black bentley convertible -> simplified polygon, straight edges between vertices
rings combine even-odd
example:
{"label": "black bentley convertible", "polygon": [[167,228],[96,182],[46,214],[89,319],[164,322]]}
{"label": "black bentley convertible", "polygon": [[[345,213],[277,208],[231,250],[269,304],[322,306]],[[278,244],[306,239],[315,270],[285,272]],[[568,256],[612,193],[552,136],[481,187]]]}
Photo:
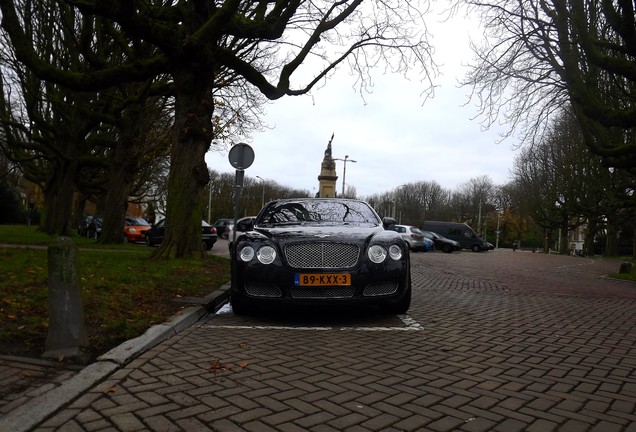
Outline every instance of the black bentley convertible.
{"label": "black bentley convertible", "polygon": [[232,247],[232,277],[231,300],[233,311],[238,314],[250,313],[255,307],[278,304],[303,305],[376,304],[389,313],[404,313],[410,308],[411,292],[409,248],[397,232],[387,229],[396,222],[390,218],[382,219],[365,201],[330,198],[303,198],[272,201],[266,205],[248,227],[237,227],[243,233]]}

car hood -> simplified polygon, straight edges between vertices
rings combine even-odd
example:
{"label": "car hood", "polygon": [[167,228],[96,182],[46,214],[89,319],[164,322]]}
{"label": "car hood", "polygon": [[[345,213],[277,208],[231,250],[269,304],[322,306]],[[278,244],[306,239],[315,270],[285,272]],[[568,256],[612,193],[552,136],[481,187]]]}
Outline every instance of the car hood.
{"label": "car hood", "polygon": [[306,241],[327,241],[331,240],[335,241],[359,243],[368,243],[372,240],[379,242],[389,242],[396,241],[403,242],[398,233],[388,230],[384,230],[383,226],[361,225],[306,225],[304,226],[294,225],[290,226],[268,228],[256,227],[254,231],[245,233],[245,236],[254,240],[259,239],[268,239],[275,242],[286,243]]}

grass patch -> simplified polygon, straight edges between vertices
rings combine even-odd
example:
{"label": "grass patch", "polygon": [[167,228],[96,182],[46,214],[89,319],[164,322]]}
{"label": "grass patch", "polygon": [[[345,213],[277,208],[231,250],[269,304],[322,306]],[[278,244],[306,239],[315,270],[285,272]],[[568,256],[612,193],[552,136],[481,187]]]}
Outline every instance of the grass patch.
{"label": "grass patch", "polygon": [[618,273],[607,275],[610,277],[616,279],[628,281],[636,282],[636,260],[632,257],[618,257],[616,258],[611,258],[617,260],[617,266],[619,266],[618,262],[622,262],[631,263],[632,265],[631,271],[628,273]]}
{"label": "grass patch", "polygon": [[[73,240],[79,245],[79,273],[86,326],[89,337],[90,353],[92,360],[124,341],[142,334],[152,325],[164,322],[185,306],[174,301],[178,297],[203,297],[229,281],[229,259],[210,255],[203,259],[158,261],[148,259],[152,249],[142,245],[112,245],[105,249],[93,240],[73,236]],[[44,351],[48,325],[47,251],[45,247],[33,248],[0,247],[0,335],[0,353],[6,354],[39,357]],[[38,246],[46,246],[55,238],[39,232],[31,227],[0,226],[0,244],[5,243]]]}

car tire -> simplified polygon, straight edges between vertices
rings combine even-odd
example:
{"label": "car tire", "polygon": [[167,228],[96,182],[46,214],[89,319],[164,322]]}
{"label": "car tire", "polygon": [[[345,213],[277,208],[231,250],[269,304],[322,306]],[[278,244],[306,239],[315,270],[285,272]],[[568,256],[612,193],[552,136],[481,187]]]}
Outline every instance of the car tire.
{"label": "car tire", "polygon": [[239,315],[250,315],[254,313],[254,307],[249,300],[242,298],[238,296],[231,295],[230,299],[230,303],[234,314]]}
{"label": "car tire", "polygon": [[451,253],[453,251],[453,247],[450,245],[449,244],[445,244],[442,249],[444,253]]}
{"label": "car tire", "polygon": [[472,247],[472,251],[475,252],[480,252],[481,250],[480,246],[478,245],[473,245]]}

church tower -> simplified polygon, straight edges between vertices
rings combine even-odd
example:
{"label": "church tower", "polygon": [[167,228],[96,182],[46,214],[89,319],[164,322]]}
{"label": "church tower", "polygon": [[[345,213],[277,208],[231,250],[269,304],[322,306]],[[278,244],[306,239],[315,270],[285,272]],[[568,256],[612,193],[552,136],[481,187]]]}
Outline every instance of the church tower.
{"label": "church tower", "polygon": [[337,179],[335,162],[332,157],[332,148],[331,146],[334,135],[332,133],[332,136],[325,151],[323,160],[321,166],[321,171],[318,177],[319,183],[319,188],[318,197],[325,198],[332,198],[336,197],[336,183]]}

